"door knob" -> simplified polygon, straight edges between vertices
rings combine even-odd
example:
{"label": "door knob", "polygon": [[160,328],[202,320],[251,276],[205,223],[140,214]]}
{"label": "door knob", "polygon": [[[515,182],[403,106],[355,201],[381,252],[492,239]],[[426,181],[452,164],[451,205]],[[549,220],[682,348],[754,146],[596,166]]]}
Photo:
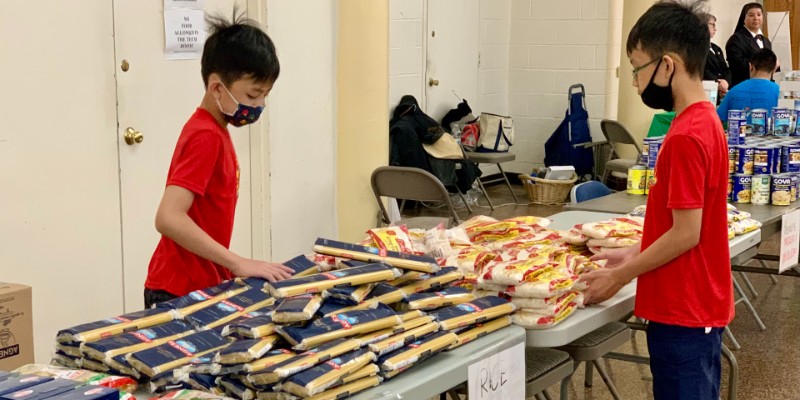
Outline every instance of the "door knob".
{"label": "door knob", "polygon": [[138,131],[131,127],[128,127],[125,132],[124,135],[125,142],[129,145],[133,145],[136,143],[140,143],[144,140],[142,133]]}
{"label": "door knob", "polygon": [[429,81],[429,86],[437,86],[439,85],[439,81],[436,79],[431,78]]}

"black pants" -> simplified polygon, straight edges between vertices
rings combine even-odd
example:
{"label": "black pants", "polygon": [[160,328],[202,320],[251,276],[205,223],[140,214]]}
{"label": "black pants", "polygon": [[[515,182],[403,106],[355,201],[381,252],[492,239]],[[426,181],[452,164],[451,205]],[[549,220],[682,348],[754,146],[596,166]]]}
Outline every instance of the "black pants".
{"label": "black pants", "polygon": [[153,290],[146,288],[144,290],[144,297],[145,309],[151,309],[155,304],[177,298],[178,296],[173,295],[165,291],[157,290]]}

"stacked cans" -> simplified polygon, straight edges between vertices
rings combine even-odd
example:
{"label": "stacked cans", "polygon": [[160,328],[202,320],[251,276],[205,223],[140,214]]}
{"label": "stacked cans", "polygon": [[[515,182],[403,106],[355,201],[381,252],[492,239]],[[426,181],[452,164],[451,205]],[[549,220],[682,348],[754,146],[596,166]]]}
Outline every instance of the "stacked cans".
{"label": "stacked cans", "polygon": [[800,137],[800,124],[797,123],[800,112],[800,102],[796,102],[795,109],[775,107],[769,110],[765,109],[741,110],[728,110],[728,122],[726,133],[729,146],[745,144],[747,137],[762,137],[766,136],[787,137]]}
{"label": "stacked cans", "polygon": [[657,158],[664,140],[664,136],[658,137],[645,138],[642,147],[642,153],[639,164],[635,165],[629,169],[628,174],[627,190],[628,194],[643,195],[649,194],[649,190],[654,182],[653,176]]}
{"label": "stacked cans", "polygon": [[800,139],[789,137],[747,137],[743,145],[729,145],[729,171],[730,175],[728,188],[729,200],[735,203],[786,205],[797,200],[797,196],[800,191]]}

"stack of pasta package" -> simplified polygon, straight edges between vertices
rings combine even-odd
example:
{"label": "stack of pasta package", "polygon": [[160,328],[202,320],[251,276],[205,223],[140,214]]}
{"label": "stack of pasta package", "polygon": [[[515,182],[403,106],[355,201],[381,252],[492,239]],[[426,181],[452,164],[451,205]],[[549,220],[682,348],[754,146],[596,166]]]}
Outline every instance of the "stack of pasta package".
{"label": "stack of pasta package", "polygon": [[[54,364],[135,379],[159,398],[170,399],[218,398],[259,399],[341,399],[390,380],[440,352],[451,350],[512,324],[510,315],[518,308],[506,298],[495,295],[476,296],[466,275],[458,266],[443,266],[447,258],[430,256],[405,232],[398,238],[393,227],[371,231],[367,245],[318,239],[311,255],[301,255],[284,263],[295,271],[293,278],[273,283],[255,278],[239,278],[159,304],[154,308],[63,329],[57,333]],[[450,246],[469,238],[447,239],[447,231],[440,228],[430,242]]]}

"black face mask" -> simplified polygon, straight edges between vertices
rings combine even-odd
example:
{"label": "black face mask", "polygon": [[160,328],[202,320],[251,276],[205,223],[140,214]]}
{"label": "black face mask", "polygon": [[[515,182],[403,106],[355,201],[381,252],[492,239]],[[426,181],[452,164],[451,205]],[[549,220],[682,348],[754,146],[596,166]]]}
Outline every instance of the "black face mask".
{"label": "black face mask", "polygon": [[674,74],[670,76],[668,84],[666,87],[661,87],[654,83],[654,79],[662,60],[659,60],[648,84],[641,94],[642,101],[647,106],[654,109],[662,109],[666,111],[674,111],[674,102],[671,85]]}

